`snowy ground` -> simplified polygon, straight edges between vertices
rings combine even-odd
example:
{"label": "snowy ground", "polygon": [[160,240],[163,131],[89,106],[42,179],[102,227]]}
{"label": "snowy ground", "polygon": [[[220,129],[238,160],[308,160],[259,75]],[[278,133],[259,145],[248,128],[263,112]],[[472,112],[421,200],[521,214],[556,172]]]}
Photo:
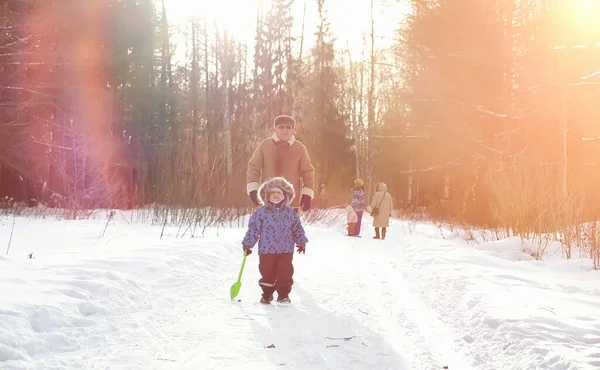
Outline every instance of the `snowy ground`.
{"label": "snowy ground", "polygon": [[104,236],[105,220],[63,221],[17,218],[8,258],[4,256],[12,225],[12,217],[0,220],[0,369],[393,369],[510,370],[522,369],[565,370],[600,368],[600,272],[591,270],[590,261],[565,261],[556,257],[544,262],[533,261],[520,251],[520,241],[512,239],[472,247],[457,239],[444,239],[436,227],[426,224],[392,223],[385,241],[372,240],[371,218],[366,216],[362,239],[345,237],[342,227],[306,226],[309,242],[306,255],[295,255],[296,274],[291,306],[259,305],[257,255],[249,256],[238,301],[229,300],[229,288],[236,279],[241,259],[242,228],[207,229],[203,237],[177,237],[177,228],[168,229],[160,240],[161,228],[138,224],[130,226],[121,216],[109,225]]}

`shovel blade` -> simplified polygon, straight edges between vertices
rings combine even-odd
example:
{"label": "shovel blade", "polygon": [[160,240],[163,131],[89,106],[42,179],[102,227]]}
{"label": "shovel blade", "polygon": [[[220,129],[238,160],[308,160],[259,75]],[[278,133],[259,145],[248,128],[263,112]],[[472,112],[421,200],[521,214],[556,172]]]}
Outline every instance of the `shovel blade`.
{"label": "shovel blade", "polygon": [[239,292],[241,287],[241,282],[237,282],[233,284],[230,289],[230,296],[231,300],[235,299]]}

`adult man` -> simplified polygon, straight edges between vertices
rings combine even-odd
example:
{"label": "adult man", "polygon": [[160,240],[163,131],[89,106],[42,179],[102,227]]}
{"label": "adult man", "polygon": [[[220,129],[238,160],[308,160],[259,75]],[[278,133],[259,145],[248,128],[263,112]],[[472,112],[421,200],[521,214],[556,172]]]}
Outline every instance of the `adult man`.
{"label": "adult man", "polygon": [[272,177],[282,177],[289,181],[297,191],[301,189],[298,196],[293,200],[291,206],[297,208],[301,206],[303,211],[308,211],[311,207],[312,200],[314,196],[315,170],[312,164],[306,148],[303,144],[295,139],[294,134],[296,122],[291,116],[282,115],[274,118],[274,134],[260,143],[248,163],[247,176],[247,192],[252,202],[258,206],[257,192],[261,182]]}

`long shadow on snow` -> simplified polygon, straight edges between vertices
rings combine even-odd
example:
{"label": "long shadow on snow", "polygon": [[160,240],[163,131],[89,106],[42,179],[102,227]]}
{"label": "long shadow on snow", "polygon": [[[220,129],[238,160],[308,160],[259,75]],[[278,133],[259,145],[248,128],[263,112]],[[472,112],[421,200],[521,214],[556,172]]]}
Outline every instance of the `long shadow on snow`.
{"label": "long shadow on snow", "polygon": [[[336,314],[322,309],[317,305],[313,296],[299,286],[294,286],[292,296],[296,295],[301,298],[291,305],[282,307],[276,303],[269,305],[260,305],[266,314],[266,325],[252,320],[252,330],[265,349],[271,362],[279,368],[286,369],[338,369],[409,370],[407,363],[382,337],[350,316]],[[266,348],[273,344],[275,348]]]}

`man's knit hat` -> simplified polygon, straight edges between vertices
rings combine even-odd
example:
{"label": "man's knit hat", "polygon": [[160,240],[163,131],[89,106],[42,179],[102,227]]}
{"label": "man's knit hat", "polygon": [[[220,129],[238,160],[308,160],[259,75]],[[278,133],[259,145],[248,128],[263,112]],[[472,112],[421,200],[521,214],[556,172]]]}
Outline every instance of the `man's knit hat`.
{"label": "man's knit hat", "polygon": [[296,122],[294,118],[290,116],[286,115],[279,115],[281,116],[277,116],[274,120],[274,127],[276,128],[278,124],[286,123],[291,124],[292,128],[295,128]]}

